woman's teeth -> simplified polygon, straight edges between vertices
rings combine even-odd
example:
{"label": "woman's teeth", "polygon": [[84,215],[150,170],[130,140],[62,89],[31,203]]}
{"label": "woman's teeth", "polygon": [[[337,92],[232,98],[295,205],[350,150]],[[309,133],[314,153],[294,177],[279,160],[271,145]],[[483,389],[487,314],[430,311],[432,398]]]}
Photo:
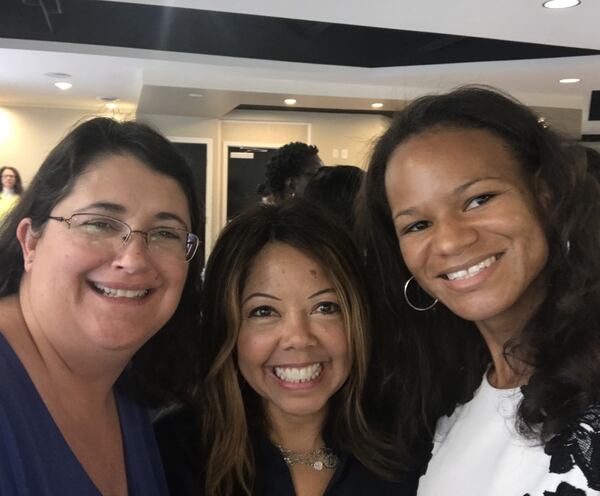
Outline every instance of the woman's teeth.
{"label": "woman's teeth", "polygon": [[273,367],[274,374],[280,379],[286,382],[297,383],[307,382],[315,379],[322,373],[322,366],[319,362],[308,366],[299,368],[283,367]]}
{"label": "woman's teeth", "polygon": [[491,256],[481,262],[466,269],[446,274],[446,277],[450,280],[460,280],[469,278],[474,276],[482,270],[490,266],[497,261],[496,256]]}
{"label": "woman's teeth", "polygon": [[93,285],[97,291],[106,296],[114,298],[132,298],[137,299],[141,298],[145,296],[149,293],[149,289],[137,290],[133,290],[115,289],[107,287],[94,283]]}

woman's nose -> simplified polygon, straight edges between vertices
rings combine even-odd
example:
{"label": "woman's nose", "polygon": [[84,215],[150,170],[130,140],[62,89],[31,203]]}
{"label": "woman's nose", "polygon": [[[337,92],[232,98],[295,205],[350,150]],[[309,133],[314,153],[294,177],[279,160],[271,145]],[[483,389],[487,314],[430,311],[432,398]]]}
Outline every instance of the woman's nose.
{"label": "woman's nose", "polygon": [[133,231],[129,237],[118,249],[113,263],[120,268],[133,272],[144,270],[150,265],[150,255],[149,250],[144,233]]}
{"label": "woman's nose", "polygon": [[479,236],[477,229],[465,220],[458,218],[448,217],[434,225],[433,242],[434,249],[437,254],[447,256],[459,255],[476,241]]}
{"label": "woman's nose", "polygon": [[300,349],[310,347],[316,345],[316,339],[314,335],[309,316],[306,315],[300,312],[289,314],[287,319],[283,323],[283,328],[281,342],[282,347],[289,349]]}

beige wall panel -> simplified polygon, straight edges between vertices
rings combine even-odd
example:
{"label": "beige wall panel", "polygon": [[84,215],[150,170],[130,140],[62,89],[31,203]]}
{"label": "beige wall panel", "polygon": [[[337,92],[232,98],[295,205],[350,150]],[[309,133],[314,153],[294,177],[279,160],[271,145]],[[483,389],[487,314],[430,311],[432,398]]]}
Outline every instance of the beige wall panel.
{"label": "beige wall panel", "polygon": [[30,107],[7,107],[0,107],[0,166],[13,166],[18,169],[25,185],[27,186],[43,161],[52,148],[59,142],[70,129],[80,121],[93,115],[83,110]]}

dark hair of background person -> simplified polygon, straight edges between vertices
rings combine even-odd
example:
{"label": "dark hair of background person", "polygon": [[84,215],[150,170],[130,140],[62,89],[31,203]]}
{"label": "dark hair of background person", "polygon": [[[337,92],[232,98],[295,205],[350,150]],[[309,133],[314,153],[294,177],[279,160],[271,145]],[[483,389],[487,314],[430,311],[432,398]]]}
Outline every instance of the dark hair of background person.
{"label": "dark hair of background person", "polygon": [[595,149],[589,147],[583,146],[585,152],[587,164],[586,164],[588,172],[591,174],[600,182],[600,152]]}
{"label": "dark hair of background person", "polygon": [[[5,170],[9,170],[13,172],[15,176],[15,180],[14,193],[20,195],[22,194],[23,190],[21,178],[19,173],[15,168],[8,166],[3,166],[0,170],[0,177]],[[3,190],[3,186],[0,181],[0,194]]]}
{"label": "dark hair of background person", "polygon": [[224,228],[207,262],[202,300],[203,321],[199,339],[201,374],[202,380],[191,399],[199,417],[201,455],[198,470],[204,470],[207,495],[252,494],[255,468],[253,450],[260,432],[267,434],[267,421],[260,396],[246,384],[237,366],[236,348],[241,320],[241,296],[254,259],[268,243],[281,242],[297,249],[320,264],[330,279],[339,298],[353,364],[348,380],[330,399],[326,428],[339,448],[354,455],[366,467],[385,477],[393,473],[387,468],[395,464],[391,447],[378,439],[367,427],[361,402],[369,355],[369,306],[361,259],[346,231],[318,207],[297,199],[274,205],[261,204],[251,207],[235,218]]}
{"label": "dark hair of background person", "polygon": [[517,426],[522,435],[546,441],[600,397],[600,256],[600,194],[597,182],[585,167],[575,167],[570,148],[558,134],[538,123],[538,117],[527,107],[493,89],[469,86],[442,95],[423,97],[413,102],[396,116],[389,128],[376,143],[360,196],[360,228],[367,252],[370,280],[375,301],[381,304],[375,313],[379,319],[374,328],[374,368],[368,388],[370,413],[398,442],[398,456],[401,461],[417,463],[418,455],[426,458],[431,450],[432,434],[439,416],[451,414],[456,405],[470,400],[491,360],[490,355],[474,323],[463,320],[438,303],[434,311],[414,313],[404,303],[402,285],[410,275],[402,259],[385,191],[385,171],[391,155],[401,143],[418,134],[442,128],[483,130],[501,139],[521,165],[529,181],[528,187],[542,191],[546,198],[544,226],[549,246],[549,260],[544,270],[547,276],[547,295],[518,338],[508,343],[504,349],[506,361],[522,360],[534,367],[533,375],[523,390],[524,398],[518,409]]}
{"label": "dark hair of background person", "polygon": [[336,166],[331,166],[321,167],[310,180],[304,191],[304,198],[308,201],[328,210],[342,220],[347,228],[352,231],[354,224],[354,205],[356,197],[359,191],[364,174],[363,170],[355,166],[340,165]]}
{"label": "dark hair of background person", "polygon": [[258,186],[257,193],[261,195],[267,195],[271,194],[279,200],[283,200],[287,191],[286,180],[292,178],[300,176],[306,166],[307,162],[317,156],[319,151],[317,147],[300,142],[292,142],[279,148],[277,152],[269,161],[266,165],[265,182]]}
{"label": "dark hair of background person", "polygon": [[[94,118],[77,126],[50,152],[19,202],[9,214],[0,232],[0,297],[17,293],[24,270],[22,251],[15,234],[19,223],[24,218],[32,218],[32,229],[39,232],[43,230],[53,208],[73,191],[79,177],[99,159],[116,155],[127,155],[135,157],[150,169],[173,179],[177,182],[187,199],[191,221],[191,230],[197,232],[199,225],[197,200],[192,186],[193,182],[192,174],[185,162],[170,142],[147,125],[135,122],[119,122],[106,118]],[[143,403],[150,404],[169,400],[168,395],[176,391],[183,382],[173,367],[174,363],[185,363],[192,367],[195,362],[190,351],[191,334],[196,330],[197,322],[201,260],[196,257],[191,260],[180,304],[171,319],[134,356],[120,385]]]}

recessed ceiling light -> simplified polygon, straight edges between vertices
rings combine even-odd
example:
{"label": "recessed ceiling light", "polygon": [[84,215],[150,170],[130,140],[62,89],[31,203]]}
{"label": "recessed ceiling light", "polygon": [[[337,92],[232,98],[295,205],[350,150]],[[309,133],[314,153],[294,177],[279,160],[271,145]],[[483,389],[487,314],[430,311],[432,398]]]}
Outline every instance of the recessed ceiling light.
{"label": "recessed ceiling light", "polygon": [[297,102],[297,100],[293,98],[288,98],[284,100],[284,103],[287,105],[295,105]]}
{"label": "recessed ceiling light", "polygon": [[565,84],[570,84],[577,83],[581,81],[581,79],[577,78],[562,78],[564,79],[560,79],[559,82]]}
{"label": "recessed ceiling light", "polygon": [[51,78],[64,79],[72,77],[71,75],[67,73],[57,72],[49,72],[44,74],[46,76]]}
{"label": "recessed ceiling light", "polygon": [[543,7],[551,9],[561,9],[568,8],[576,6],[580,4],[580,0],[549,0],[543,3]]}
{"label": "recessed ceiling light", "polygon": [[383,103],[379,102],[374,102],[376,103],[372,103],[371,106],[373,108],[377,108],[375,109],[381,108],[383,107]]}
{"label": "recessed ceiling light", "polygon": [[197,93],[193,92],[188,94],[189,97],[198,98],[202,98],[204,95],[200,93]]}
{"label": "recessed ceiling light", "polygon": [[116,97],[110,96],[98,96],[97,99],[104,102],[114,102],[120,100]]}
{"label": "recessed ceiling light", "polygon": [[71,83],[63,81],[59,82],[54,83],[55,86],[61,90],[65,91],[66,90],[70,89],[73,85]]}

